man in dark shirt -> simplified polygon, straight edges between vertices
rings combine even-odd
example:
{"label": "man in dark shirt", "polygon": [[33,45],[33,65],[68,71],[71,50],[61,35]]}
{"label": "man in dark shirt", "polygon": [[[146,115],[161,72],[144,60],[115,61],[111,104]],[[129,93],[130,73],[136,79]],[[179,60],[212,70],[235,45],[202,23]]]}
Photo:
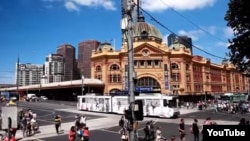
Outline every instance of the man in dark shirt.
{"label": "man in dark shirt", "polygon": [[178,128],[180,135],[180,141],[185,141],[185,126],[184,119],[181,119],[179,124],[179,128]]}
{"label": "man in dark shirt", "polygon": [[198,120],[196,119],[194,119],[194,123],[193,123],[191,128],[192,128],[191,132],[193,133],[194,137],[194,141],[199,141],[199,133]]}

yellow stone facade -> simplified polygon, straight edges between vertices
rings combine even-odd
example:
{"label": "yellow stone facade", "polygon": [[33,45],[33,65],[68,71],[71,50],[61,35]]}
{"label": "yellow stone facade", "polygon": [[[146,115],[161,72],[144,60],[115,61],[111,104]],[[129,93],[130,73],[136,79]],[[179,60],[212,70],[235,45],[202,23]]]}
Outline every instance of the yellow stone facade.
{"label": "yellow stone facade", "polygon": [[[190,49],[181,44],[177,44],[178,48],[169,47],[163,41],[161,34],[157,28],[147,23],[145,23],[142,17],[142,21],[137,23],[134,27],[134,40],[133,44],[134,52],[134,67],[136,74],[137,82],[136,86],[136,91],[144,92],[145,91],[149,91],[153,93],[158,93],[180,95],[198,95],[206,93],[211,94],[221,94],[227,92],[234,92],[243,93],[247,92],[247,80],[245,76],[235,70],[234,66],[228,62],[223,62],[221,65],[212,63],[209,59],[204,58],[200,56],[193,56]],[[123,38],[123,43],[120,51],[116,51],[109,43],[104,43],[95,50],[92,51],[91,60],[91,77],[102,80],[105,83],[104,94],[109,94],[115,91],[122,91],[127,90],[126,71],[126,67],[128,63],[128,59],[127,54],[128,50],[128,46],[126,42],[126,38]]]}
{"label": "yellow stone facade", "polygon": [[[134,41],[134,50],[135,70],[138,80],[144,77],[148,77],[152,78],[158,82],[160,86],[160,92],[166,94],[177,94],[181,95],[190,94],[202,94],[206,91],[212,94],[230,92],[247,92],[246,79],[242,74],[237,72],[231,64],[227,63],[220,65],[211,63],[208,59],[203,58],[199,56],[192,56],[190,50],[185,48],[184,46],[177,50],[170,50],[165,43],[151,42],[139,42]],[[103,47],[101,51],[93,51],[91,59],[92,60],[91,69],[92,78],[96,78],[102,80],[105,84],[104,94],[109,94],[113,90],[124,90],[125,66],[128,62],[127,53],[128,45],[124,43],[120,51],[114,51],[110,45],[106,43]],[[167,64],[168,68],[168,74],[169,90],[165,89],[164,64]],[[110,75],[114,75],[118,77],[110,77]],[[155,62],[157,59],[158,63]]]}

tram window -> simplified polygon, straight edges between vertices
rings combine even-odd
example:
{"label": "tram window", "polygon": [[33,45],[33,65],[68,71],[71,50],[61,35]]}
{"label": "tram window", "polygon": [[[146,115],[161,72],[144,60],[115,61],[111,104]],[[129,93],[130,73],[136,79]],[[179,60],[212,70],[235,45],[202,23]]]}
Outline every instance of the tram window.
{"label": "tram window", "polygon": [[169,106],[168,100],[164,99],[163,102],[163,106],[165,107]]}
{"label": "tram window", "polygon": [[82,103],[85,103],[85,98],[82,98]]}

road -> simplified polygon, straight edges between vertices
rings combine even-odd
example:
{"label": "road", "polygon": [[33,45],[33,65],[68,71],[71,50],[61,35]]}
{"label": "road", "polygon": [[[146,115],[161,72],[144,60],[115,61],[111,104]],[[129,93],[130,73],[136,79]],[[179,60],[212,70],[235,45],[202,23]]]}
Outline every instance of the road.
{"label": "road", "polygon": [[[34,112],[37,114],[37,120],[40,126],[50,125],[54,123],[53,121],[55,116],[58,115],[62,116],[63,122],[67,123],[68,122],[73,122],[75,119],[76,113],[72,112],[69,112],[59,111],[59,109],[65,109],[72,108],[72,106],[62,105],[53,104],[49,103],[34,103],[24,102],[20,102],[19,105],[19,107],[23,108],[24,110],[28,108],[29,108]],[[96,116],[92,114],[93,115],[87,114],[83,114],[85,115],[87,120],[99,118],[101,118],[101,116]]]}
{"label": "road", "polygon": [[[75,106],[53,103],[38,103],[21,103],[18,104],[24,108],[31,107],[31,109],[37,113],[39,122],[41,127],[41,133],[37,134],[30,138],[22,139],[22,141],[54,141],[58,140],[63,141],[67,141],[67,133],[73,124],[75,114],[84,114],[87,118],[87,123],[90,129],[91,141],[120,141],[120,136],[118,132],[120,128],[117,126],[119,121],[120,115],[116,115],[96,113],[79,111],[76,110]],[[218,124],[237,124],[241,117],[246,115],[233,115],[225,113],[214,113],[210,111],[201,111],[193,113],[189,113],[181,115],[181,118],[184,118],[186,122],[186,128],[187,140],[192,140],[192,135],[189,130],[189,128],[192,123],[194,118],[198,119],[201,125],[206,117],[211,117],[212,120],[216,120]],[[140,136],[144,136],[143,129],[147,121],[152,120],[155,122],[155,126],[160,126],[165,137],[169,138],[173,136],[179,136],[177,128],[180,119],[176,119],[150,118],[146,117],[144,121],[139,123],[139,127],[138,131]],[[57,113],[63,117],[63,123],[62,127],[64,131],[61,135],[56,135],[52,120]]]}

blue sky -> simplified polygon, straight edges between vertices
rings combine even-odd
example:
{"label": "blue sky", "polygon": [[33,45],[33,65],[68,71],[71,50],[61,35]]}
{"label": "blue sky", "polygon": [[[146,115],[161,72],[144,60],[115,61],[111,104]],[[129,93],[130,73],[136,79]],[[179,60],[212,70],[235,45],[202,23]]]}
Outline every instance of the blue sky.
{"label": "blue sky", "polygon": [[[17,56],[19,55],[21,63],[43,64],[47,55],[51,53],[55,53],[58,46],[65,43],[69,43],[76,47],[76,55],[77,53],[78,43],[85,40],[94,39],[98,40],[102,42],[115,39],[115,48],[120,50],[121,44],[120,17],[121,17],[121,4],[120,0],[1,0],[0,3],[0,66],[0,84],[14,83],[15,79],[15,65],[17,61]],[[193,44],[205,50],[218,56],[224,57],[227,51],[228,39],[233,37],[233,33],[231,29],[226,26],[226,21],[224,21],[224,16],[226,12],[228,0],[141,0],[142,8],[148,12],[163,24],[179,35],[186,35],[192,37]],[[146,21],[156,26],[161,32],[164,39],[171,33],[153,21],[145,14]],[[204,56],[211,59],[214,63],[220,63],[221,59],[215,58],[195,49],[193,54]]]}

